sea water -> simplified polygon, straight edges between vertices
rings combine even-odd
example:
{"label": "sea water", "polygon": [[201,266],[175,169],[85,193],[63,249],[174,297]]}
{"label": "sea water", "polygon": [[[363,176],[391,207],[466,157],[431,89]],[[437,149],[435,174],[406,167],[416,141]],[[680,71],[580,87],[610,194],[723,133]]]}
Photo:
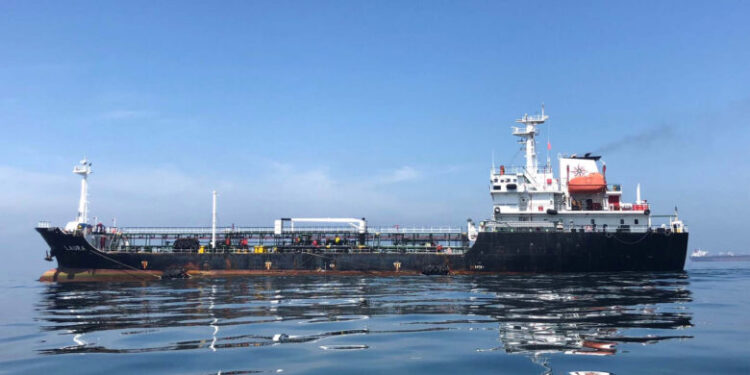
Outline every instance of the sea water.
{"label": "sea water", "polygon": [[50,284],[27,280],[5,280],[0,291],[0,373],[19,374],[354,374],[567,374],[577,371],[597,371],[619,374],[750,374],[750,268],[736,268],[730,263],[708,269],[694,269],[679,273],[381,277],[359,276],[249,277],[121,283],[84,283]]}

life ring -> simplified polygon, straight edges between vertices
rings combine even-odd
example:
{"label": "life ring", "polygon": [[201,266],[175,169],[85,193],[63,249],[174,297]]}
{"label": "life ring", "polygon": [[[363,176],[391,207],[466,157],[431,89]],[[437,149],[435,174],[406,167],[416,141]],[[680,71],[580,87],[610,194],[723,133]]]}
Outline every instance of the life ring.
{"label": "life ring", "polygon": [[650,209],[646,209],[644,212],[644,214],[648,216],[648,214],[649,216],[651,212]]}

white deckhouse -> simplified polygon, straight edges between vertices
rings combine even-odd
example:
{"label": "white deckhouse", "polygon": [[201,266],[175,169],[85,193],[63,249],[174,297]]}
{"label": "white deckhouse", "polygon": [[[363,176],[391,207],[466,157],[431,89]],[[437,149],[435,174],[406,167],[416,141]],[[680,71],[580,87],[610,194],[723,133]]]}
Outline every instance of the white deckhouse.
{"label": "white deckhouse", "polygon": [[[600,157],[588,154],[582,155],[559,156],[559,175],[555,177],[548,158],[546,166],[538,166],[535,137],[538,133],[537,127],[549,119],[542,106],[541,114],[532,116],[526,115],[515,121],[523,126],[513,127],[512,134],[518,137],[525,152],[525,167],[492,167],[490,174],[490,192],[493,202],[493,219],[480,223],[480,231],[492,231],[517,228],[553,228],[557,230],[593,232],[645,232],[651,228],[651,212],[648,202],[640,198],[640,184],[637,188],[635,203],[625,203],[621,201],[622,192],[620,184],[607,185],[606,165],[601,162],[601,172],[598,164]],[[669,222],[671,230],[682,232],[684,228],[675,211]]]}

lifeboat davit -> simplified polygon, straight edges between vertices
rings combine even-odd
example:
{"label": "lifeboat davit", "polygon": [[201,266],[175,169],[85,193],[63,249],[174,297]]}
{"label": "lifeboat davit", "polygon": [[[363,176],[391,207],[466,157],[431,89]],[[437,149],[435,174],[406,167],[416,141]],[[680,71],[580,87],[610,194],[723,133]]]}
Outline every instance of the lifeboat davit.
{"label": "lifeboat davit", "polygon": [[604,176],[598,173],[592,173],[588,175],[576,177],[569,181],[568,186],[569,193],[598,193],[606,191],[606,182]]}

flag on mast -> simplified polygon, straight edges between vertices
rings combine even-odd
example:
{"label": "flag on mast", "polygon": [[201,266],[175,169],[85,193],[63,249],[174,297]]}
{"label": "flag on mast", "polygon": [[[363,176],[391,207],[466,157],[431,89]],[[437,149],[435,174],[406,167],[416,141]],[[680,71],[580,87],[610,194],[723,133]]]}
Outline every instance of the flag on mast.
{"label": "flag on mast", "polygon": [[551,144],[549,140],[547,143],[547,149],[550,150],[551,150]]}

